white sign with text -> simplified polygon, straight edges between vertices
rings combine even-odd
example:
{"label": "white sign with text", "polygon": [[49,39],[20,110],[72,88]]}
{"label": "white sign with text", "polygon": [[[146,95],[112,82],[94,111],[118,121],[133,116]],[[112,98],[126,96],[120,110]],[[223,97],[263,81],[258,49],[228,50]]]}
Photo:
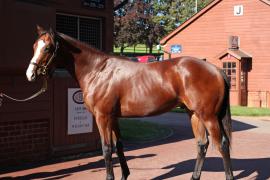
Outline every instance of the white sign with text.
{"label": "white sign with text", "polygon": [[243,16],[244,9],[243,5],[235,5],[234,8],[234,16]]}
{"label": "white sign with text", "polygon": [[84,104],[83,99],[82,91],[78,88],[68,88],[68,135],[86,133],[88,133],[93,131],[93,122],[92,115],[86,108]]}

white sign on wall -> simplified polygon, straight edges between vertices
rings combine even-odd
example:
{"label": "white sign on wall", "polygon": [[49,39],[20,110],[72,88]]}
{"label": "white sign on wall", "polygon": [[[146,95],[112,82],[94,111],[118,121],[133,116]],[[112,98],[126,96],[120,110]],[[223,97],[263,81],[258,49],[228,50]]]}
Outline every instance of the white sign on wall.
{"label": "white sign on wall", "polygon": [[88,133],[93,131],[93,122],[92,115],[86,108],[84,104],[83,99],[82,91],[78,88],[68,88],[68,135],[84,133]]}
{"label": "white sign on wall", "polygon": [[181,53],[182,51],[182,45],[177,44],[173,44],[172,46],[171,44],[171,53],[174,54]]}
{"label": "white sign on wall", "polygon": [[234,16],[242,16],[243,14],[243,10],[244,12],[243,7],[243,5],[235,5],[234,8]]}

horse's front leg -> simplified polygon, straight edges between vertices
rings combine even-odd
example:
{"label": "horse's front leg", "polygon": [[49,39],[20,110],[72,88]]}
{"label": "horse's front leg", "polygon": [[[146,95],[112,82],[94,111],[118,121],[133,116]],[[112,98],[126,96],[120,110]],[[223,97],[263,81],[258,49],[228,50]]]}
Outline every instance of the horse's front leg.
{"label": "horse's front leg", "polygon": [[110,115],[106,115],[98,113],[98,114],[95,115],[96,122],[98,127],[101,139],[103,154],[105,162],[106,170],[106,180],[114,180],[114,176],[112,160],[112,119]]}

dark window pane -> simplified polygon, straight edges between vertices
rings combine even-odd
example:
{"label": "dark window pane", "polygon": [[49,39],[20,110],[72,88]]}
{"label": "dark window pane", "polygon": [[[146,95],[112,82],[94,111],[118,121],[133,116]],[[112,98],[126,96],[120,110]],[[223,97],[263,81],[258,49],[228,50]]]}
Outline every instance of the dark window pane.
{"label": "dark window pane", "polygon": [[78,18],[74,16],[69,16],[57,14],[56,17],[56,31],[63,33],[76,39],[78,38]]}
{"label": "dark window pane", "polygon": [[223,62],[223,68],[226,68],[227,66],[226,62]]}
{"label": "dark window pane", "polygon": [[95,47],[99,49],[103,48],[102,47],[102,42],[101,38],[102,30],[102,19],[85,18],[78,16],[65,15],[61,14],[56,14],[56,29],[57,31],[65,34],[86,43],[90,44]]}
{"label": "dark window pane", "polygon": [[90,44],[95,47],[99,49],[101,49],[101,20],[95,19],[84,18],[80,18],[80,36],[80,40],[86,43]]}

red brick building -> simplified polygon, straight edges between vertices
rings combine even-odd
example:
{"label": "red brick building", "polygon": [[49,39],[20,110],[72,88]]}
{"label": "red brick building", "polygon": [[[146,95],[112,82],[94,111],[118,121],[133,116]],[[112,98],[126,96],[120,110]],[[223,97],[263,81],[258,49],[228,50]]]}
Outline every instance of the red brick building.
{"label": "red brick building", "polygon": [[[106,52],[112,52],[113,42],[113,1],[107,0],[95,1],[97,0],[52,0],[48,1],[32,0],[2,0],[0,3],[0,20],[1,24],[0,33],[0,92],[4,92],[14,97],[21,98],[25,98],[38,91],[42,87],[42,82],[30,83],[26,80],[25,72],[33,55],[32,46],[37,36],[36,31],[36,25],[38,24],[46,28],[50,27],[94,46]],[[20,103],[4,99],[3,105],[0,108],[0,166],[5,166],[12,164],[35,161],[48,158],[59,155],[95,150],[100,147],[98,131],[93,121],[92,132],[74,134],[74,132],[69,133],[68,110],[68,88],[74,88],[78,86],[75,80],[71,78],[67,72],[63,70],[57,70],[53,78],[49,80],[48,91],[44,94],[33,100],[26,102]]]}
{"label": "red brick building", "polygon": [[212,63],[223,69],[227,74],[231,82],[231,105],[244,105],[259,107],[270,107],[270,55],[269,51],[270,43],[270,0],[213,0],[210,4],[181,25],[176,29],[161,40],[161,42],[164,46],[165,54],[165,58],[169,57],[168,52],[171,57],[182,56],[194,56],[203,59]]}

